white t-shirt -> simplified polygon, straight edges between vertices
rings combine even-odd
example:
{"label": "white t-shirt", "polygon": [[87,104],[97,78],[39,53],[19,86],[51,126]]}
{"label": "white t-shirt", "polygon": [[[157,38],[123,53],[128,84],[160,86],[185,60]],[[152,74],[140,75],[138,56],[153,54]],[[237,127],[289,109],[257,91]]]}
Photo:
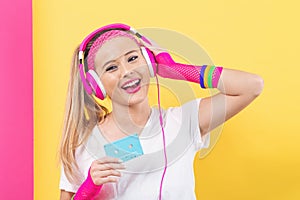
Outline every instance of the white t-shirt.
{"label": "white t-shirt", "polygon": [[[198,110],[200,99],[196,99],[178,107],[172,107],[162,111],[168,164],[162,187],[162,199],[173,200],[195,200],[195,185],[193,164],[195,155],[198,150],[202,148],[208,148],[210,140],[210,133],[201,138],[198,120]],[[152,108],[151,114],[143,130],[139,136],[144,155],[138,157],[123,163],[126,167],[117,183],[112,183],[104,184],[97,198],[96,199],[106,200],[111,199],[126,200],[130,199],[133,200],[137,199],[157,200],[159,195],[161,181],[164,169],[163,135],[159,121],[159,110],[156,108]],[[91,164],[94,160],[105,156],[103,145],[108,143],[99,130],[98,126],[95,126],[87,142],[76,150],[76,160],[83,177],[82,182],[87,176],[88,171]],[[75,193],[82,184],[74,185],[69,182],[65,175],[63,168],[61,169],[60,189]]]}

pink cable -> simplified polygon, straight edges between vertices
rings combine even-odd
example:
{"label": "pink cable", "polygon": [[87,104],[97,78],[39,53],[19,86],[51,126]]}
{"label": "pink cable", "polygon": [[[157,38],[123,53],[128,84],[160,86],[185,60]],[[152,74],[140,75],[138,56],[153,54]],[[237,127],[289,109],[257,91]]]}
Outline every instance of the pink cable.
{"label": "pink cable", "polygon": [[95,185],[90,175],[90,168],[88,172],[88,176],[87,178],[82,184],[76,193],[74,197],[74,200],[93,200],[100,191],[102,187],[102,185]]}
{"label": "pink cable", "polygon": [[163,141],[164,151],[165,164],[163,173],[160,185],[160,187],[159,200],[161,200],[162,196],[161,194],[162,192],[162,186],[163,182],[167,167],[167,157],[166,152],[165,139],[165,135],[163,125],[163,121],[161,109],[160,100],[160,95],[159,82],[157,76],[156,77],[155,75],[157,84],[158,98],[158,102],[159,112],[160,116],[159,116],[161,128],[162,128]]}
{"label": "pink cable", "polygon": [[[158,67],[157,74],[161,76],[161,77],[180,80],[184,80],[197,83],[199,84],[200,80],[201,70],[202,66],[197,66],[177,63],[173,60],[169,53],[165,52],[162,52],[155,56],[156,62],[158,63]],[[156,77],[158,96],[158,101],[160,124],[162,129],[163,141],[164,152],[165,164],[163,173],[160,185],[159,200],[163,199],[162,198],[162,190],[163,182],[167,168],[167,160],[166,149],[165,134],[163,126],[163,121],[160,102],[160,95],[159,82],[157,76],[154,77]],[[223,68],[221,67],[216,67],[212,75],[212,81],[213,87],[217,87],[218,82]]]}

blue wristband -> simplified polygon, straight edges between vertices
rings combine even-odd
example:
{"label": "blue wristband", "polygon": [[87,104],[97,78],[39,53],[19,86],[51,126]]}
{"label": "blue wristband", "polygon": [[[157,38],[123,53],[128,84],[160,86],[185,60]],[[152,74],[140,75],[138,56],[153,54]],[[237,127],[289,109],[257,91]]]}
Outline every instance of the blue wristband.
{"label": "blue wristband", "polygon": [[200,84],[201,88],[205,88],[204,81],[204,73],[207,66],[208,65],[204,65],[201,67],[200,76]]}

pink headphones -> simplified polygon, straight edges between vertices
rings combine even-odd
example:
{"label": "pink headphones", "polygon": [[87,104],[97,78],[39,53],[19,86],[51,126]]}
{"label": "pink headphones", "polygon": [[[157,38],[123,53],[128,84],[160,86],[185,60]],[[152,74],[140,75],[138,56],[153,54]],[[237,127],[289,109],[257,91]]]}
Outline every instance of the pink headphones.
{"label": "pink headphones", "polygon": [[[91,95],[93,93],[94,93],[96,97],[101,99],[102,100],[106,97],[106,93],[103,84],[102,84],[98,75],[95,70],[91,69],[89,69],[86,73],[85,70],[85,64],[84,57],[87,44],[98,34],[100,33],[100,34],[110,30],[114,30],[115,29],[129,32],[146,42],[150,44],[151,44],[151,42],[143,36],[136,31],[136,30],[129,26],[124,24],[117,23],[115,24],[111,24],[100,28],[94,31],[87,36],[83,41],[80,46],[79,51],[79,71],[82,82],[85,89],[87,93]],[[142,54],[146,61],[150,72],[150,76],[153,77],[156,75],[156,65],[155,58],[152,52],[147,48],[143,46],[141,46],[141,48]]]}

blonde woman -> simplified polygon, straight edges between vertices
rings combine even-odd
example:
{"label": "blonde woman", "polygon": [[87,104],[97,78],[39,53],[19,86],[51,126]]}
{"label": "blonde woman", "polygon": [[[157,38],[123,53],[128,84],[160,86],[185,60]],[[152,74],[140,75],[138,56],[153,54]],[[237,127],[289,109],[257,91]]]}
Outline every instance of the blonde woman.
{"label": "blonde woman", "polygon": [[[196,152],[200,149],[207,146],[209,142],[209,132],[235,115],[253,101],[261,92],[263,88],[263,79],[257,75],[241,71],[212,66],[200,66],[186,65],[174,62],[169,54],[150,42],[129,26],[122,24],[111,24],[96,30],[88,35],[74,54],[68,90],[64,127],[60,151],[62,167],[60,183],[61,195],[60,200],[105,199],[148,199],[195,199],[193,162]],[[150,107],[147,96],[150,78],[157,75],[166,78],[196,82],[203,88],[217,88],[220,92],[215,95],[201,99],[192,100],[179,107],[164,109]],[[140,144],[136,151],[143,151],[138,155],[120,158],[107,155],[106,148],[114,148],[120,141],[125,142],[133,139]],[[111,113],[99,99],[104,100],[108,98],[111,102],[112,108]]]}

